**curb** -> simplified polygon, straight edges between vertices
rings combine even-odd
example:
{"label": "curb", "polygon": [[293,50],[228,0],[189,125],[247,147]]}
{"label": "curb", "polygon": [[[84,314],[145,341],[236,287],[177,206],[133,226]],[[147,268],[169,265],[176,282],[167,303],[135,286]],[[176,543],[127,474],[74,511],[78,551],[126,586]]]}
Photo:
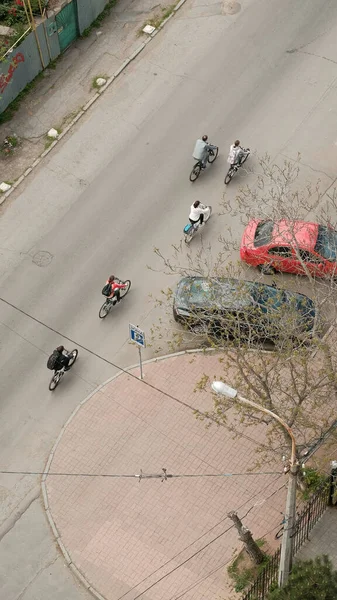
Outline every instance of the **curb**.
{"label": "curb", "polygon": [[[89,592],[98,600],[107,600],[106,597],[102,596],[90,583],[79,569],[74,564],[69,553],[63,543],[59,532],[54,521],[50,510],[46,485],[46,481],[53,457],[66,429],[83,405],[88,401],[105,386],[122,375],[128,375],[129,372],[139,367],[138,362],[120,371],[95,388],[89,395],[79,402],[63,426],[54,444],[47,460],[41,482],[43,502],[48,521],[56,541],[64,557],[66,563],[72,572]],[[216,349],[211,348],[201,349],[197,349],[185,350],[149,359],[143,362],[143,365],[154,363],[179,356],[213,352],[216,353]],[[335,328],[333,324],[323,336],[323,340],[327,339]],[[316,351],[313,354],[315,357]]]}
{"label": "curb", "polygon": [[[72,559],[62,541],[60,532],[58,531],[50,510],[46,485],[46,481],[53,457],[66,429],[82,406],[104,387],[112,381],[122,375],[126,375],[135,368],[140,368],[138,363],[125,368],[98,386],[85,398],[79,403],[73,411],[68,419],[63,426],[54,444],[47,460],[41,482],[42,495],[43,499],[43,503],[49,524],[56,541],[67,565],[82,584],[97,600],[107,600],[106,597],[102,596],[91,584],[73,562]],[[146,360],[142,365],[159,362],[163,360],[189,354],[196,354],[212,352],[216,352],[215,349],[210,348],[206,349],[198,349],[181,351]],[[184,2],[187,0],[181,0]]]}
{"label": "curb", "polygon": [[96,93],[84,106],[77,114],[74,118],[65,128],[55,141],[36,159],[14,183],[8,191],[0,195],[0,205],[2,205],[9,196],[36,167],[40,162],[57,144],[66,134],[109,87],[113,82],[127,67],[143,50],[152,39],[161,31],[164,26],[176,13],[184,4],[187,0],[180,0],[174,8],[172,13],[160,24],[159,28],[154,31],[122,64],[112,76],[107,80],[106,84],[99,89]]}

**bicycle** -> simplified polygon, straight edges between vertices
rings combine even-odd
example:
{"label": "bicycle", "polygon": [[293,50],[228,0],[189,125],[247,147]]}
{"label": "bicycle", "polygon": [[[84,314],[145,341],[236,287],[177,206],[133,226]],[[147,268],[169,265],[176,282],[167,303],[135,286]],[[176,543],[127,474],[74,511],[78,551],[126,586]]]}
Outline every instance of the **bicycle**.
{"label": "bicycle", "polygon": [[[202,162],[200,159],[193,167],[193,168],[188,179],[192,182],[196,181],[200,174],[202,169]],[[219,151],[218,147],[215,147],[215,149],[210,149],[209,151],[209,155],[207,161],[208,163],[212,164],[216,159],[218,155],[218,151]]]}
{"label": "bicycle", "polygon": [[248,158],[250,154],[250,150],[248,147],[247,149],[243,149],[246,154],[245,155],[241,161],[240,164],[236,164],[230,165],[229,169],[225,177],[224,181],[225,185],[228,185],[232,179],[235,174],[239,169],[246,161]]}
{"label": "bicycle", "polygon": [[64,373],[70,369],[74,364],[77,358],[78,354],[78,350],[74,349],[73,351],[69,353],[70,359],[67,367],[63,367],[60,369],[55,371],[49,384],[49,390],[51,391],[55,390],[58,385],[62,379],[64,375]]}
{"label": "bicycle", "polygon": [[[109,313],[115,304],[117,304],[117,300],[116,296],[111,298],[106,298],[105,302],[104,302],[99,311],[99,318],[104,319]],[[131,286],[131,282],[132,281],[128,280],[123,281],[116,278],[116,282],[120,284],[124,284],[127,286],[124,288],[120,288],[120,299],[122,300],[126,295],[129,291]]]}
{"label": "bicycle", "polygon": [[[200,227],[200,223],[198,222],[193,224],[189,223],[185,226],[183,231],[184,235],[184,240],[186,244],[189,244]],[[204,216],[204,223],[206,223],[209,219],[212,213],[212,207],[199,204],[202,208],[207,209],[207,211]]]}
{"label": "bicycle", "polygon": [[[281,528],[277,531],[275,535],[275,539],[280,539],[282,536],[285,529],[286,519],[285,515],[281,523]],[[290,535],[291,538],[294,537],[297,532],[299,528],[299,525],[298,518],[300,515],[301,514],[297,513],[297,518],[294,524],[293,528],[293,532],[291,536]]]}

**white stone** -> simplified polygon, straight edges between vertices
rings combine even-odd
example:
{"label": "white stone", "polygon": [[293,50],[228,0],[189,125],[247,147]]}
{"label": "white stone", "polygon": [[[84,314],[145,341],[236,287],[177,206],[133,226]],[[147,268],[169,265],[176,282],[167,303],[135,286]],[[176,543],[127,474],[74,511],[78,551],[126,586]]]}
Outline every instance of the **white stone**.
{"label": "white stone", "polygon": [[155,27],[150,25],[146,25],[143,29],[142,31],[145,33],[149,34],[150,35],[154,32],[156,28]]}
{"label": "white stone", "polygon": [[57,130],[53,128],[51,128],[48,132],[47,136],[54,139],[58,137],[58,135],[59,135]]}
{"label": "white stone", "polygon": [[101,77],[98,77],[96,80],[96,84],[100,87],[104,85],[105,85],[106,81],[106,79]]}
{"label": "white stone", "polygon": [[0,185],[0,191],[3,192],[7,192],[11,187],[12,186],[4,182],[3,181]]}
{"label": "white stone", "polygon": [[3,36],[10,36],[14,34],[15,32],[16,31],[12,28],[7,26],[0,25],[0,35]]}

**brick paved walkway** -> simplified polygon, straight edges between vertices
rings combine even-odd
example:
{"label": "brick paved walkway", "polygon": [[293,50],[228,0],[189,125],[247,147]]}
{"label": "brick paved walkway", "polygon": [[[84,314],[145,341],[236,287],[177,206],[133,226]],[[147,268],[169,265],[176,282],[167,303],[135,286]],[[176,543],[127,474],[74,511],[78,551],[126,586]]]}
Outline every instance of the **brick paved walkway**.
{"label": "brick paved walkway", "polygon": [[[163,483],[158,479],[117,478],[60,476],[47,476],[46,483],[49,507],[60,537],[72,561],[93,587],[109,600],[135,600],[142,596],[152,600],[227,598],[229,592],[227,568],[235,549],[241,548],[235,531],[226,515],[229,510],[237,510],[256,538],[264,536],[273,544],[273,530],[278,526],[285,499],[284,476],[277,474],[228,477],[202,477],[169,479]],[[164,466],[168,473],[197,475],[247,472],[252,462],[257,441],[264,435],[262,427],[251,428],[235,439],[227,428],[213,426],[209,429],[194,417],[193,409],[207,410],[212,407],[210,388],[206,391],[194,391],[197,382],[204,373],[213,378],[220,375],[221,369],[216,355],[199,353],[181,355],[145,364],[144,369],[146,381],[164,390],[188,406],[171,399],[127,374],[122,374],[98,390],[79,410],[66,427],[53,456],[50,466],[50,472],[101,474],[137,474],[141,468],[144,473],[159,473]],[[281,471],[280,461],[268,466],[268,471]]]}

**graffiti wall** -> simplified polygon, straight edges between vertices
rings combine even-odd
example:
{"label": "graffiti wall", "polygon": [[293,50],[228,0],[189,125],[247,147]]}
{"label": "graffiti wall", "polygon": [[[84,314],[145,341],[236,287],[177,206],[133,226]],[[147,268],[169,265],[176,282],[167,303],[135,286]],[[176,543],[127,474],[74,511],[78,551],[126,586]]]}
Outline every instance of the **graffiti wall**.
{"label": "graffiti wall", "polygon": [[57,30],[55,24],[55,19],[51,18],[40,24],[36,29],[36,34],[32,32],[10,53],[0,63],[0,113],[4,111],[7,107],[28,84],[53,60],[60,54],[60,48],[58,40]]}

